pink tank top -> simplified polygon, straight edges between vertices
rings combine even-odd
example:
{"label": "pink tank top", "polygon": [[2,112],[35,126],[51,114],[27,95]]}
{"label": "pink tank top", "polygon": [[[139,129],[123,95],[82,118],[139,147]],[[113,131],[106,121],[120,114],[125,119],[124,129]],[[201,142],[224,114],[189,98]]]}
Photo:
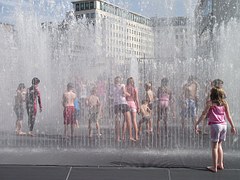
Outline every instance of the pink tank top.
{"label": "pink tank top", "polygon": [[208,112],[208,113],[207,117],[209,118],[209,122],[208,123],[209,125],[214,124],[226,124],[225,117],[225,107],[223,106],[211,106]]}

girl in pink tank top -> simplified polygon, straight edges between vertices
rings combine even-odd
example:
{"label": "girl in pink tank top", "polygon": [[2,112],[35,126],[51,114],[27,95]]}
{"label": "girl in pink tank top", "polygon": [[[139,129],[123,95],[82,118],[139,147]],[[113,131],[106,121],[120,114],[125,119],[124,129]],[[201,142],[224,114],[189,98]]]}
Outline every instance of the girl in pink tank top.
{"label": "girl in pink tank top", "polygon": [[227,119],[231,126],[231,132],[236,135],[236,130],[233,123],[232,119],[230,115],[229,107],[227,103],[224,99],[224,94],[225,94],[223,90],[219,88],[213,88],[211,89],[210,98],[211,100],[207,102],[206,106],[200,117],[197,121],[195,125],[195,129],[198,134],[199,132],[198,124],[207,117],[209,118],[209,123],[211,130],[212,151],[212,155],[213,165],[206,168],[212,172],[217,172],[217,170],[222,170],[224,169],[223,160],[223,154],[222,143],[226,138],[227,124],[225,120],[225,115]]}
{"label": "girl in pink tank top", "polygon": [[129,93],[129,96],[126,97],[127,102],[130,109],[131,114],[131,118],[134,129],[135,135],[135,139],[137,140],[139,139],[138,134],[138,129],[136,117],[137,116],[137,112],[139,112],[139,106],[138,93],[136,88],[135,87],[134,83],[134,79],[131,77],[127,79],[126,91]]}

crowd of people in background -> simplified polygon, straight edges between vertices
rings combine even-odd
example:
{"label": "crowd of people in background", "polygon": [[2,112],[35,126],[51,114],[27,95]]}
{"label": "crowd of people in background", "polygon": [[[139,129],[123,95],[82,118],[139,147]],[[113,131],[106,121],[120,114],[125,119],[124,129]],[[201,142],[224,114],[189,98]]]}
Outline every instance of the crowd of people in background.
{"label": "crowd of people in background", "polygon": [[[145,123],[146,135],[152,135],[155,128],[158,136],[161,134],[161,122],[163,122],[163,128],[167,137],[168,125],[169,119],[176,119],[177,114],[176,107],[180,106],[179,119],[179,124],[183,130],[186,126],[194,128],[197,135],[200,133],[207,134],[206,127],[207,122],[210,127],[212,146],[212,152],[213,166],[209,166],[208,169],[213,172],[224,169],[223,160],[223,155],[222,142],[226,140],[227,123],[225,117],[231,126],[231,131],[234,135],[237,133],[230,113],[230,109],[226,100],[226,94],[223,88],[223,80],[217,79],[212,81],[208,80],[205,86],[205,92],[203,97],[199,96],[200,85],[194,77],[190,76],[185,84],[182,85],[179,97],[176,97],[173,91],[169,85],[169,79],[165,77],[161,79],[161,83],[156,92],[151,82],[144,84],[143,94],[140,98],[138,88],[135,86],[134,77],[128,77],[125,84],[120,76],[116,76],[111,84],[103,78],[99,78],[98,81],[89,85],[84,81],[76,78],[74,83],[69,82],[63,95],[62,99],[63,113],[64,135],[65,139],[69,137],[69,127],[70,129],[70,136],[73,137],[75,128],[81,126],[81,121],[86,117],[88,121],[88,134],[89,138],[93,137],[92,123],[96,123],[97,137],[101,137],[102,134],[100,126],[101,122],[106,118],[114,119],[115,123],[115,137],[117,142],[125,141],[128,133],[129,141],[133,142],[138,141],[142,133],[142,127]],[[26,88],[23,82],[18,85],[15,98],[14,111],[17,117],[16,124],[16,134],[34,136],[33,130],[36,118],[38,106],[41,113],[42,111],[42,105],[40,92],[38,87],[40,80],[36,77],[32,79],[32,87]],[[22,131],[24,110],[24,103],[25,103],[28,116],[28,125],[29,131],[26,133]],[[200,118],[198,118],[199,103],[200,99],[204,107]],[[199,122],[203,121],[202,129],[199,128]],[[153,125],[156,120],[156,129]],[[106,116],[107,112],[109,116]]]}
{"label": "crowd of people in background", "polygon": [[[98,138],[101,134],[100,125],[104,118],[114,119],[115,123],[115,133],[116,141],[125,140],[128,131],[130,141],[138,141],[139,137],[142,133],[142,125],[146,123],[146,134],[151,135],[154,129],[153,125],[156,121],[156,134],[160,136],[162,122],[164,131],[167,135],[169,118],[176,120],[176,116],[179,115],[179,123],[183,129],[190,124],[194,126],[198,118],[199,100],[206,104],[210,99],[211,89],[215,87],[223,90],[225,99],[226,95],[223,89],[223,81],[219,79],[212,81],[206,81],[204,97],[199,97],[200,86],[195,77],[190,75],[187,81],[181,86],[179,96],[175,94],[169,84],[169,79],[165,77],[161,79],[159,87],[153,87],[151,82],[144,83],[140,97],[139,90],[136,86],[133,77],[127,78],[125,84],[120,76],[115,77],[112,81],[100,75],[96,82],[88,82],[82,79],[76,77],[74,82],[68,83],[62,99],[63,111],[64,136],[68,137],[68,125],[71,129],[70,136],[74,136],[74,129],[80,126],[82,120],[87,118],[89,132],[88,134],[91,139],[93,135],[92,130],[92,124],[95,123]],[[37,77],[32,79],[32,86],[28,88],[25,87],[24,83],[20,83],[17,89],[15,99],[14,111],[17,117],[16,124],[16,135],[22,135],[27,134],[34,137],[33,130],[37,113],[37,103],[39,106],[40,113],[42,110],[42,106],[40,92],[38,88],[40,81]],[[28,125],[29,129],[28,133],[22,132],[22,126],[24,110],[24,103],[25,103],[28,116]],[[206,126],[207,122],[207,118],[203,120],[202,133],[208,134]],[[177,105],[180,112],[176,113]]]}

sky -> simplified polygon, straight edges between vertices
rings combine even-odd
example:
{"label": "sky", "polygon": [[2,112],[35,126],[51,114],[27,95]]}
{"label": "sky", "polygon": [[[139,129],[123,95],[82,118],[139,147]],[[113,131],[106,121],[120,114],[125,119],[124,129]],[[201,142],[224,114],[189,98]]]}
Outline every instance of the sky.
{"label": "sky", "polygon": [[[54,19],[58,19],[60,20],[64,18],[67,11],[71,10],[72,6],[71,2],[74,0],[0,0],[0,22],[10,22],[8,23],[14,22],[13,15],[17,13],[19,9],[26,11],[27,10],[33,10],[37,15],[43,19],[51,21]],[[105,0],[110,2],[126,8],[130,10],[145,16],[150,17],[159,16],[157,17],[180,16],[191,16],[195,7],[197,0]]]}

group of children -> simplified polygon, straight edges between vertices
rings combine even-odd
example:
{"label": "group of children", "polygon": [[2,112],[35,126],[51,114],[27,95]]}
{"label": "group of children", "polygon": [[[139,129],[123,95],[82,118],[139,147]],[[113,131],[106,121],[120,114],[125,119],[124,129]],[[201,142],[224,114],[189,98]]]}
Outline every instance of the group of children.
{"label": "group of children", "polygon": [[[115,116],[115,135],[117,141],[125,141],[126,131],[128,128],[130,141],[137,141],[142,130],[142,124],[146,122],[146,129],[148,134],[152,133],[152,114],[153,102],[157,99],[158,101],[158,110],[157,133],[160,133],[160,120],[163,119],[166,129],[168,111],[172,98],[172,93],[168,86],[168,79],[164,77],[161,81],[161,86],[158,88],[157,97],[155,95],[152,90],[152,86],[149,82],[145,84],[145,90],[146,94],[140,106],[137,87],[135,87],[133,78],[131,77],[127,79],[127,85],[121,83],[121,79],[118,75],[114,80],[114,84],[111,96],[112,96],[114,106],[113,109]],[[196,108],[195,104],[198,99],[197,91],[198,85],[189,78],[189,82],[184,86],[185,105],[192,115],[195,129],[197,134],[200,132],[198,125],[201,121],[206,121],[207,118],[211,130],[212,152],[213,166],[208,167],[208,170],[214,172],[224,169],[222,143],[226,138],[227,124],[225,116],[231,126],[231,131],[234,135],[237,133],[231,117],[229,107],[226,99],[226,95],[222,87],[223,81],[218,79],[213,81],[209,92],[207,96],[205,107],[199,119],[195,114]],[[27,134],[22,131],[22,123],[24,111],[23,103],[26,102],[26,106],[28,117],[29,130],[28,135],[33,136],[33,129],[37,112],[37,104],[39,104],[40,113],[42,110],[41,97],[38,88],[40,81],[38,78],[32,78],[32,86],[26,89],[24,84],[20,83],[17,89],[17,94],[15,97],[15,103],[14,110],[17,116],[16,127],[16,134],[21,135]],[[62,102],[64,109],[63,113],[64,119],[64,135],[68,138],[68,128],[71,124],[71,136],[73,136],[75,127],[78,126],[79,110],[80,112],[79,101],[72,83],[68,83],[67,90],[63,95]],[[92,122],[96,123],[97,135],[101,136],[99,123],[101,108],[101,103],[99,98],[96,94],[96,88],[94,87],[91,91],[91,95],[85,99],[85,103],[88,108],[88,121],[89,137],[92,138]],[[141,114],[141,119],[137,124],[137,113]],[[122,128],[122,134],[120,133],[121,119],[123,119]],[[132,132],[133,128],[135,133],[135,137],[133,137]]]}
{"label": "group of children", "polygon": [[24,83],[20,83],[17,89],[17,92],[15,98],[14,111],[17,117],[16,124],[16,134],[19,135],[25,135],[26,133],[22,131],[22,127],[24,111],[24,103],[26,104],[26,108],[28,116],[28,123],[29,131],[27,134],[31,136],[34,136],[33,131],[34,126],[37,113],[37,104],[39,104],[39,108],[41,113],[42,111],[42,106],[40,92],[38,88],[38,83],[39,85],[40,81],[37,77],[34,77],[32,80],[32,86],[26,89]]}
{"label": "group of children", "polygon": [[[62,101],[64,109],[63,113],[64,119],[64,136],[68,138],[68,130],[69,124],[71,127],[71,137],[73,137],[75,127],[79,127],[79,122],[78,122],[80,114],[80,110],[79,99],[78,99],[75,91],[74,86],[72,83],[68,83],[67,87],[67,91],[63,94],[63,99]],[[88,116],[89,124],[88,122],[89,136],[91,139],[92,135],[92,126],[91,126],[93,122],[96,123],[96,127],[98,134],[96,135],[101,136],[100,130],[99,121],[100,116],[99,113],[101,109],[101,106],[99,98],[96,94],[96,88],[91,89],[91,95],[87,97],[85,102],[88,108]]]}

